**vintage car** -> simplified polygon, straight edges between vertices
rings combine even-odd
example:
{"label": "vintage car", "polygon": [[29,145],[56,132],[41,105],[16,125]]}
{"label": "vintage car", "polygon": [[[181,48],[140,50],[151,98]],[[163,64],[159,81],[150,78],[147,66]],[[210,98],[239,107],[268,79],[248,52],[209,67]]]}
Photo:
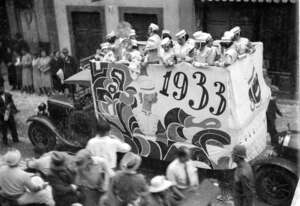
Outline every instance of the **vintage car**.
{"label": "vintage car", "polygon": [[[77,85],[78,91],[71,100],[63,96],[55,96],[48,99],[48,115],[37,115],[29,118],[30,124],[28,134],[33,145],[45,145],[50,151],[58,146],[63,145],[75,150],[84,147],[89,138],[93,137],[93,127],[94,117],[108,121],[112,126],[111,135],[124,141],[131,145],[132,151],[147,159],[155,159],[168,162],[173,160],[179,147],[186,146],[191,150],[192,158],[199,168],[206,169],[212,171],[233,169],[236,165],[232,162],[231,155],[232,148],[237,144],[243,144],[247,149],[247,160],[251,161],[261,180],[257,185],[261,188],[265,187],[264,181],[271,168],[284,172],[293,170],[274,157],[271,162],[267,157],[258,158],[264,153],[266,146],[267,129],[266,124],[266,111],[271,95],[270,89],[265,83],[262,70],[263,60],[263,44],[258,42],[254,44],[256,49],[254,53],[247,55],[228,67],[222,67],[210,66],[202,68],[196,68],[189,64],[184,62],[168,68],[162,65],[150,64],[139,73],[122,64],[91,61],[82,68],[87,68],[64,82]],[[264,200],[271,202],[265,196],[276,198],[260,189],[261,196],[265,195]],[[272,188],[264,191],[276,192],[276,189]]]}
{"label": "vintage car", "polygon": [[299,141],[300,135],[299,131],[291,130],[288,125],[288,130],[278,133],[278,144],[272,148],[271,152],[263,158],[258,158],[258,160],[253,162],[253,166],[256,172],[256,182],[257,194],[266,202],[272,205],[290,205],[292,200],[299,176],[299,169],[298,160],[300,148]]}

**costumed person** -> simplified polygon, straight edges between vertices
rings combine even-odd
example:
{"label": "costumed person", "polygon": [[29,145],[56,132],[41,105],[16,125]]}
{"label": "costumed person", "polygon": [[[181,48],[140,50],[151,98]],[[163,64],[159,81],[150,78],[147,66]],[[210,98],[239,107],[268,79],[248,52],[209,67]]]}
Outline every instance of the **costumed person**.
{"label": "costumed person", "polygon": [[161,41],[159,34],[159,26],[153,23],[150,23],[149,27],[148,28],[148,34],[149,36],[148,41],[151,37],[151,39],[159,44],[160,44],[160,39]]}
{"label": "costumed person", "polygon": [[109,47],[113,49],[117,48],[116,47],[116,43],[118,38],[117,37],[116,33],[113,31],[110,32],[110,33],[106,35],[106,42],[110,43],[109,44]]}
{"label": "costumed person", "polygon": [[226,31],[221,39],[221,43],[220,41],[222,51],[220,60],[215,63],[218,66],[224,67],[228,66],[232,64],[236,61],[238,57],[238,52],[237,54],[236,48],[233,43],[233,33],[229,31]]}
{"label": "costumed person", "polygon": [[101,50],[104,55],[103,59],[102,60],[103,62],[107,62],[111,63],[116,61],[116,58],[111,46],[108,42],[104,42],[106,43],[102,43],[101,46]]}
{"label": "costumed person", "polygon": [[86,149],[82,149],[76,153],[75,161],[76,165],[76,175],[75,182],[82,192],[84,197],[83,206],[98,206],[99,200],[104,193],[108,190],[108,186],[110,178],[113,174],[113,171],[109,168],[106,160],[102,157],[92,156],[90,152]]}
{"label": "costumed person", "polygon": [[198,67],[206,67],[214,64],[215,57],[212,48],[208,46],[209,36],[208,34],[200,31],[196,32],[193,35],[195,39],[195,47],[193,51],[193,66]]}
{"label": "costumed person", "polygon": [[130,61],[134,61],[141,62],[142,60],[142,55],[138,48],[138,42],[135,40],[131,40],[131,48],[129,49],[130,57]]}
{"label": "costumed person", "polygon": [[101,198],[100,202],[100,206],[129,206],[127,205],[136,206],[146,206],[148,201],[148,190],[147,183],[144,176],[137,172],[140,166],[142,161],[141,157],[131,152],[124,155],[120,163],[121,171],[116,172],[116,173],[111,179],[108,192]]}
{"label": "costumed person", "polygon": [[208,33],[202,32],[208,35],[208,37],[207,46],[212,49],[212,52],[211,57],[213,59],[208,61],[214,61],[212,62],[218,61],[221,55],[221,52],[219,40],[217,41],[215,41],[210,33]]}
{"label": "costumed person", "polygon": [[242,55],[246,53],[253,53],[255,50],[255,48],[249,40],[250,39],[245,38],[240,36],[241,30],[239,26],[237,26],[229,30],[234,34],[233,41],[235,46],[238,53],[238,55]]}
{"label": "costumed person", "polygon": [[26,172],[21,168],[19,164],[21,160],[21,155],[20,151],[16,149],[12,149],[5,154],[3,158],[6,165],[0,167],[0,195],[5,198],[15,200],[19,205],[38,204],[44,204],[50,206],[54,206],[55,204],[52,194],[52,190],[50,186],[39,177],[34,176],[34,174]]}
{"label": "costumed person", "polygon": [[94,55],[94,59],[97,61],[101,61],[103,59],[104,55],[104,53],[102,53],[101,48],[97,48],[96,50],[96,54]]}
{"label": "costumed person", "polygon": [[132,61],[131,61],[128,67],[130,75],[130,77],[131,77],[133,81],[138,81],[139,77],[141,73],[141,66],[139,61],[135,60],[134,60]]}
{"label": "costumed person", "polygon": [[246,150],[245,146],[241,145],[235,145],[232,152],[232,157],[233,161],[237,164],[237,167],[234,172],[234,185],[233,189],[234,197],[234,205],[243,206],[252,206],[254,205],[255,195],[255,181],[253,171],[251,165],[245,160],[247,156],[246,154]]}
{"label": "costumed person", "polygon": [[22,66],[22,87],[23,85],[22,91],[26,92],[27,93],[33,93],[33,88],[32,71],[32,57],[31,55],[27,49],[24,48],[21,50],[22,56],[21,62]]}
{"label": "costumed person", "polygon": [[44,94],[50,96],[52,93],[52,78],[50,62],[51,62],[51,58],[44,49],[41,50],[40,65],[39,63],[40,67],[39,68],[41,72],[41,90],[42,94]]}
{"label": "costumed person", "polygon": [[104,120],[100,121],[97,121],[95,127],[96,131],[96,136],[88,141],[86,148],[93,156],[96,156],[101,157],[107,160],[109,168],[112,169],[116,169],[117,163],[117,152],[120,152],[125,153],[131,150],[131,146],[124,142],[123,142],[119,139],[110,136],[109,133],[111,128],[109,124],[105,121]]}
{"label": "costumed person", "polygon": [[165,176],[160,175],[152,178],[150,182],[149,191],[151,194],[150,198],[149,199],[149,206],[174,206],[178,205],[178,203],[175,199],[175,197],[173,193],[171,187],[172,189],[173,184],[171,181],[167,180]]}
{"label": "costumed person", "polygon": [[143,79],[140,84],[140,89],[139,96],[140,102],[142,105],[142,107],[133,110],[133,113],[136,119],[140,129],[147,139],[156,140],[156,134],[158,126],[159,121],[159,117],[156,115],[152,113],[152,105],[156,103],[157,101],[157,92],[155,91],[155,87],[154,83],[150,80],[146,79]]}
{"label": "costumed person", "polygon": [[183,199],[194,193],[192,192],[196,190],[199,185],[198,172],[197,168],[193,165],[193,161],[191,160],[189,148],[182,146],[178,149],[177,153],[177,157],[169,164],[167,168],[166,175],[167,179],[172,182],[175,187],[172,188],[174,192],[179,198]]}
{"label": "costumed person", "polygon": [[0,80],[0,128],[2,132],[2,136],[3,142],[4,145],[8,145],[8,141],[7,136],[8,130],[9,128],[13,141],[15,143],[19,142],[18,133],[17,134],[16,123],[14,117],[14,116],[17,111],[16,107],[15,105],[11,94],[7,92],[5,92],[4,85],[4,81],[1,77]]}
{"label": "costumed person", "polygon": [[185,30],[181,30],[177,34],[176,33],[177,43],[174,48],[175,49],[175,53],[177,60],[178,63],[183,61],[191,63],[193,59],[191,54],[193,49],[195,45],[195,43],[193,39],[189,38],[189,36]]}
{"label": "costumed person", "polygon": [[147,66],[150,64],[161,64],[162,62],[162,60],[160,56],[159,57],[160,40],[158,42],[157,39],[158,38],[150,37],[147,41],[145,49],[145,55],[142,64],[143,69],[146,70]]}
{"label": "costumed person", "polygon": [[175,65],[176,63],[176,59],[174,49],[172,45],[172,40],[170,38],[166,37],[161,41],[161,46],[162,48],[160,54],[161,57],[164,65],[166,66],[164,67],[171,67]]}
{"label": "costumed person", "polygon": [[136,31],[133,29],[131,29],[129,35],[129,39],[134,40],[136,40]]}
{"label": "costumed person", "polygon": [[40,90],[42,86],[41,72],[40,69],[40,57],[39,53],[36,48],[36,50],[33,51],[32,68],[33,72],[32,71],[33,77],[33,85],[35,93],[40,94],[42,94]]}
{"label": "costumed person", "polygon": [[75,180],[75,172],[70,170],[67,165],[66,162],[66,157],[64,153],[58,152],[54,152],[51,154],[50,173],[48,176],[48,180],[53,189],[53,193],[54,199],[56,203],[55,205],[58,206],[69,206],[73,204],[73,203],[77,203],[81,201],[81,196],[80,192],[74,182]]}

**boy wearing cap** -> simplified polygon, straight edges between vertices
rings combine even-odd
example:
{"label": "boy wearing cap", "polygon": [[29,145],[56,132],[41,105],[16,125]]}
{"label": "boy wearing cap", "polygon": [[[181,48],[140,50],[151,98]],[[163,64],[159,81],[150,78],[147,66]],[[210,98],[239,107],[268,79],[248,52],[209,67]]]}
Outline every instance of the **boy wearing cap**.
{"label": "boy wearing cap", "polygon": [[153,40],[158,42],[158,44],[160,43],[160,39],[159,35],[158,31],[159,33],[159,26],[153,23],[150,23],[149,28],[148,26],[148,31],[149,39],[151,36]]}
{"label": "boy wearing cap", "polygon": [[219,61],[217,62],[216,63],[217,66],[225,67],[230,65],[234,63],[237,59],[238,58],[238,54],[235,45],[233,44],[233,40],[234,34],[230,31],[226,31],[223,36],[220,43],[222,48],[221,47],[222,52],[221,53],[221,57]]}
{"label": "boy wearing cap", "polygon": [[189,38],[189,36],[185,30],[181,30],[176,34],[177,42],[177,43],[174,48],[175,50],[175,54],[178,62],[186,61],[187,62],[192,62],[192,51],[195,45],[195,43],[193,39]]}
{"label": "boy wearing cap", "polygon": [[246,154],[246,150],[245,146],[241,145],[235,145],[232,152],[232,157],[233,161],[237,164],[237,167],[234,172],[234,199],[235,205],[242,206],[253,206],[254,204],[255,192],[255,188],[254,186],[255,184],[253,171],[251,165],[247,162],[245,160],[247,156]]}
{"label": "boy wearing cap", "polygon": [[195,39],[195,47],[193,53],[194,53],[193,62],[193,66],[198,67],[203,67],[211,65],[214,65],[214,61],[216,57],[214,52],[213,54],[213,52],[212,48],[208,46],[209,39],[210,35],[207,33],[203,33],[205,32],[197,31],[199,32],[195,32],[193,35]]}
{"label": "boy wearing cap", "polygon": [[255,51],[255,49],[249,40],[250,39],[245,38],[240,36],[241,30],[239,26],[236,26],[230,30],[234,35],[233,39],[234,43],[235,46],[239,55],[242,55],[246,53],[251,53]]}
{"label": "boy wearing cap", "polygon": [[175,53],[172,44],[172,40],[170,38],[166,37],[161,42],[161,48],[160,55],[162,59],[163,63],[165,66],[166,67],[171,67],[175,65],[176,63]]}
{"label": "boy wearing cap", "polygon": [[16,125],[14,117],[14,113],[16,112],[16,108],[13,101],[12,95],[9,93],[5,92],[4,85],[4,80],[0,78],[0,129],[2,133],[3,143],[4,145],[8,145],[7,133],[8,131],[6,130],[10,129],[11,135],[14,143],[15,142],[19,142],[19,140],[17,132]]}
{"label": "boy wearing cap", "polygon": [[41,184],[35,184],[32,180],[34,175],[25,171],[18,166],[21,160],[21,155],[20,151],[16,149],[12,149],[5,154],[3,160],[4,158],[5,165],[0,168],[0,188],[1,188],[0,192],[1,196],[11,199],[16,200],[19,205],[33,204],[34,203],[41,204],[45,204],[49,206],[54,206],[55,204],[53,199],[52,192],[47,183],[43,182],[43,180]]}

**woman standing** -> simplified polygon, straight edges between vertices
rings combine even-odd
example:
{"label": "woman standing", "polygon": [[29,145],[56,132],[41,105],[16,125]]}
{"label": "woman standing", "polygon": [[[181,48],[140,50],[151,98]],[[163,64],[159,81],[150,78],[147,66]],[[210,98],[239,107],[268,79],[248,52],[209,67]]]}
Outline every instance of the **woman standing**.
{"label": "woman standing", "polygon": [[50,96],[52,92],[52,84],[50,67],[51,57],[47,55],[46,51],[43,49],[42,51],[41,49],[40,66],[39,66],[41,73],[41,90],[42,94],[46,94],[46,95]]}
{"label": "woman standing", "polygon": [[40,65],[40,61],[39,54],[36,50],[33,54],[32,66],[33,70],[33,83],[34,91],[39,94],[41,94],[40,87],[41,89],[41,71],[39,69]]}
{"label": "woman standing", "polygon": [[27,93],[33,93],[33,88],[32,71],[32,57],[28,50],[29,49],[24,48],[23,47],[21,51],[22,55],[22,61],[21,59],[22,67],[22,82],[23,86],[22,91],[24,91]]}

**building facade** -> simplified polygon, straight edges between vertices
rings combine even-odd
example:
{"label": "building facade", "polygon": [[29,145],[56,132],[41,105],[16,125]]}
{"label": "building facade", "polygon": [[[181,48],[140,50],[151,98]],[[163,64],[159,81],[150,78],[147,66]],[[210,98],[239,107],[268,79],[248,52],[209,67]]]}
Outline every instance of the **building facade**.
{"label": "building facade", "polygon": [[265,65],[273,79],[273,83],[277,85],[288,94],[296,94],[296,81],[298,76],[297,63],[297,35],[298,23],[296,19],[296,0],[290,0],[28,0],[27,0],[5,0],[5,3],[9,26],[2,29],[9,28],[12,35],[18,31],[22,33],[25,39],[33,45],[39,45],[54,50],[67,47],[75,57],[81,58],[91,55],[103,40],[106,34],[116,29],[120,21],[128,21],[136,31],[139,40],[146,40],[147,28],[150,22],[156,23],[162,28],[169,29],[173,34],[184,28],[190,33],[201,30],[211,33],[215,39],[220,38],[223,32],[239,24],[242,30],[242,35],[254,41],[262,41],[264,45],[264,55]]}

